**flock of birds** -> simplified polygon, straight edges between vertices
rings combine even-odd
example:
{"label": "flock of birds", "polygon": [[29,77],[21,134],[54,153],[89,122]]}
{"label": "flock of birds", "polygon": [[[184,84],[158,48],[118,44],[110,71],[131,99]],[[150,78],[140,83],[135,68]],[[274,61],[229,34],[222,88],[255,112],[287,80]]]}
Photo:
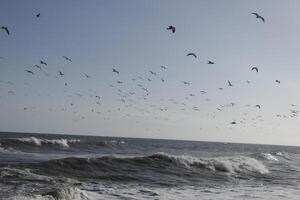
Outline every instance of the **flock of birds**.
{"label": "flock of birds", "polygon": [[[138,76],[131,79],[132,82],[142,91],[142,95],[138,96],[139,95],[137,91],[130,91],[126,90],[124,81],[118,80],[114,83],[110,84],[109,86],[117,89],[117,93],[119,100],[122,104],[118,105],[116,109],[120,111],[122,107],[124,108],[128,108],[132,107],[139,111],[142,115],[147,114],[152,114],[150,109],[141,108],[137,106],[139,100],[147,100],[151,94],[151,90],[146,86],[145,82],[149,83],[155,80],[160,80],[161,83],[165,83],[167,80],[154,70],[149,70],[148,72],[150,76]],[[46,76],[52,76],[58,78],[66,76],[64,70],[58,70],[56,76],[47,72],[48,63],[44,60],[40,60],[39,63],[33,65],[31,69],[26,69],[25,72],[33,76],[43,73]],[[103,104],[101,95],[92,89],[88,89],[89,97],[95,100],[95,105],[100,106]],[[179,105],[181,110],[188,110],[188,103],[172,98],[166,100],[162,98],[161,101],[167,101],[175,105]],[[280,115],[279,113],[276,117],[281,117],[285,118],[298,116],[299,111],[295,109],[296,105],[291,103],[292,109],[290,111],[290,115],[284,114]],[[158,110],[162,112],[169,111],[169,106],[161,106],[150,104],[149,108]],[[217,106],[215,111],[222,111],[228,107],[234,107],[237,103],[231,102],[232,103]],[[228,123],[232,125],[245,122],[246,120],[247,113],[244,113],[244,119],[229,121]],[[176,28],[174,25],[170,25],[165,29],[173,34],[176,34]],[[75,97],[81,98],[86,95],[76,92],[71,93],[67,97]],[[104,111],[100,111],[96,108],[91,108],[90,112],[92,112],[100,115],[104,115]],[[116,76],[120,76],[121,72],[116,66],[111,70]],[[1,26],[1,28],[5,34],[10,35],[11,33],[9,28],[5,26]],[[198,58],[197,54],[193,52],[189,52],[185,55],[194,59]],[[265,19],[257,13],[252,13],[255,17],[265,23]],[[249,71],[259,73],[259,67],[250,67]],[[73,61],[70,57],[62,56],[62,58],[67,62],[72,63]],[[168,117],[163,117],[153,116],[157,120],[164,120],[169,121]],[[82,76],[87,79],[91,79],[93,77],[86,73],[82,73]],[[191,111],[200,111],[199,106],[191,106]],[[206,64],[215,66],[216,62],[211,60],[207,60]],[[229,79],[227,82],[227,87],[235,87]],[[197,95],[191,92],[185,99],[187,99]],[[191,85],[191,82],[187,81],[182,81],[182,84],[187,85]],[[160,66],[160,70],[168,70],[167,66]],[[252,106],[260,110],[262,106],[258,104]],[[263,121],[262,116],[258,114],[257,118],[259,121]],[[7,93],[11,95],[16,93],[10,89]],[[70,107],[74,107],[75,103],[73,102],[68,102]],[[203,90],[199,92],[203,95],[208,92]],[[38,18],[41,18],[41,13],[34,15]],[[280,84],[281,80],[275,80],[276,84]],[[67,87],[70,84],[67,82],[62,83]],[[62,108],[61,111],[70,111],[66,108]],[[110,120],[110,117],[104,117],[103,120]],[[74,115],[79,113],[73,109]],[[111,109],[107,109],[106,113],[111,112]],[[212,113],[213,119],[215,116],[215,112]],[[29,107],[22,108],[27,111]],[[224,86],[217,89],[223,90]],[[79,118],[85,119],[85,115]],[[7,84],[14,84],[8,81]],[[30,86],[30,82],[25,84]],[[131,116],[129,112],[126,116]],[[210,101],[207,97],[205,100]],[[249,84],[249,80],[245,81]],[[49,108],[50,112],[53,108]],[[1,81],[0,84],[5,82]],[[0,59],[4,59],[2,56]],[[252,105],[246,105],[249,107]],[[35,110],[35,107],[31,108]]]}

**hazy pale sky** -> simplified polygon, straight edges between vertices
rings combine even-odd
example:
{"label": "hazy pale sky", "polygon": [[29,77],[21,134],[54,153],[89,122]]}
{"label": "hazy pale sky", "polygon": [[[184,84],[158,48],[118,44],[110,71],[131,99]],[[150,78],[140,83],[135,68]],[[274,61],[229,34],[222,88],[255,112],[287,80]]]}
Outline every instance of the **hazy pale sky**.
{"label": "hazy pale sky", "polygon": [[[10,0],[1,0],[0,5],[0,25],[8,27],[12,34],[7,35],[4,30],[0,31],[0,84],[0,130],[47,133],[88,134],[99,135],[181,139],[238,142],[300,145],[300,121],[298,116],[291,117],[291,109],[297,111],[300,105],[300,45],[299,41],[300,29],[300,1],[264,0],[251,1],[245,0],[162,1],[154,0],[111,0],[107,1],[95,0],[84,1],[80,0],[28,0],[24,1]],[[33,67],[41,60],[48,62],[42,71]],[[265,18],[265,23],[255,17],[251,12],[257,12]],[[174,34],[165,29],[170,25],[177,26]],[[197,59],[185,55],[191,51],[198,55]],[[140,84],[149,90],[149,95],[138,86]],[[258,67],[259,73],[250,70],[253,66]],[[69,56],[73,62],[66,61],[62,56]],[[111,68],[116,68],[121,74],[113,73]],[[209,60],[215,61],[214,65],[205,64]],[[158,76],[150,75],[149,70],[154,71]],[[234,87],[226,86],[229,79]],[[183,81],[191,82],[191,85],[183,85]],[[34,71],[34,75],[25,72],[25,70]],[[100,96],[101,105],[95,103],[99,101],[96,96]],[[84,73],[89,74],[92,78],[85,78]],[[65,76],[59,76],[58,71],[62,71]],[[132,81],[139,76],[144,79]],[[40,19],[34,16],[41,12]],[[276,79],[280,80],[281,84],[275,83]],[[260,104],[262,109],[253,106]],[[165,71],[160,65],[167,66]],[[236,125],[229,124],[236,120]],[[202,89],[208,93],[201,94]]]}

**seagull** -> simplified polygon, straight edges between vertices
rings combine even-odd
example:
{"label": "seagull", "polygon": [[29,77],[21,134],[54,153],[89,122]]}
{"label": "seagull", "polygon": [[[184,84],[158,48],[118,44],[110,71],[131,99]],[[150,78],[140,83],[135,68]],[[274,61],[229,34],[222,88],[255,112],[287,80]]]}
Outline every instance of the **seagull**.
{"label": "seagull", "polygon": [[162,82],[166,82],[165,81],[162,77],[161,80]]}
{"label": "seagull", "polygon": [[212,61],[207,61],[207,64],[216,64]]}
{"label": "seagull", "polygon": [[38,18],[39,18],[41,14],[39,13],[35,16]]}
{"label": "seagull", "polygon": [[251,13],[257,17],[255,18],[261,19],[264,23],[265,21],[265,19],[257,13]]}
{"label": "seagull", "polygon": [[185,56],[194,56],[194,58],[197,58],[197,55],[194,53],[189,53]]}
{"label": "seagull", "polygon": [[253,107],[259,107],[257,108],[261,109],[261,106],[260,105],[256,105]]}
{"label": "seagull", "polygon": [[276,80],[274,81],[280,84],[281,82],[278,80]]}
{"label": "seagull", "polygon": [[228,80],[228,86],[233,86],[231,82]]}
{"label": "seagull", "polygon": [[115,68],[111,69],[114,71],[112,72],[119,74],[119,70],[118,72]]}
{"label": "seagull", "polygon": [[84,74],[86,78],[91,78],[91,76],[85,73]]}
{"label": "seagull", "polygon": [[124,83],[121,81],[117,81],[117,83],[122,84]]}
{"label": "seagull", "polygon": [[47,63],[41,60],[40,59],[40,64],[47,66]]}
{"label": "seagull", "polygon": [[167,27],[167,30],[171,30],[173,34],[174,32],[175,34],[176,29],[177,28],[171,25]]}
{"label": "seagull", "polygon": [[26,70],[26,72],[31,74],[34,75],[34,72],[30,71],[31,70]]}
{"label": "seagull", "polygon": [[156,76],[157,74],[154,72],[153,71],[149,71],[150,73]]}
{"label": "seagull", "polygon": [[184,81],[183,80],[183,84],[188,85],[190,85],[192,83]]}
{"label": "seagull", "polygon": [[236,124],[238,124],[234,121],[230,123],[234,125]]}
{"label": "seagull", "polygon": [[256,70],[254,71],[258,72],[258,68],[256,67],[252,67],[251,71]]}
{"label": "seagull", "polygon": [[160,66],[161,68],[165,70],[167,68],[164,66]]}
{"label": "seagull", "polygon": [[153,81],[149,78],[146,79],[150,82]]}
{"label": "seagull", "polygon": [[65,58],[67,61],[71,62],[73,61],[69,58],[65,56],[62,57]]}
{"label": "seagull", "polygon": [[63,76],[64,74],[60,71],[59,70],[59,75]]}
{"label": "seagull", "polygon": [[249,80],[246,81],[249,85],[250,81]]}
{"label": "seagull", "polygon": [[10,31],[9,31],[8,27],[2,26],[1,29],[4,29],[2,30],[6,31],[7,34],[10,35]]}

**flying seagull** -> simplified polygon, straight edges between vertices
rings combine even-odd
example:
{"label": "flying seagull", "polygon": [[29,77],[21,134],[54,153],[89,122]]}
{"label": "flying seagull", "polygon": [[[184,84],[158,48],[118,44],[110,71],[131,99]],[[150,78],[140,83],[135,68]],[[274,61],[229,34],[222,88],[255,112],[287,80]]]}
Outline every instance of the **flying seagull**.
{"label": "flying seagull", "polygon": [[165,70],[167,68],[164,66],[160,66],[161,68]]}
{"label": "flying seagull", "polygon": [[171,30],[173,34],[174,32],[175,34],[176,29],[177,28],[171,25],[167,27],[167,30]]}
{"label": "flying seagull", "polygon": [[261,109],[261,106],[260,105],[256,105],[253,107],[259,107],[257,108]]}
{"label": "flying seagull", "polygon": [[1,29],[4,29],[2,30],[6,31],[7,34],[10,35],[10,31],[9,31],[8,27],[2,26]]}
{"label": "flying seagull", "polygon": [[236,124],[238,124],[234,121],[230,123],[234,125]]}
{"label": "flying seagull", "polygon": [[65,56],[62,57],[65,58],[67,61],[71,62],[73,61],[69,58]]}
{"label": "flying seagull", "polygon": [[192,83],[184,81],[183,80],[183,84],[188,85],[190,85]]}
{"label": "flying seagull", "polygon": [[189,53],[185,56],[194,56],[194,58],[197,58],[197,55],[194,53]]}
{"label": "flying seagull", "polygon": [[228,80],[228,86],[233,86],[231,82]]}
{"label": "flying seagull", "polygon": [[208,62],[207,60],[207,64],[216,64],[214,62],[209,60]]}
{"label": "flying seagull", "polygon": [[91,78],[91,76],[85,73],[84,74],[86,78]]}
{"label": "flying seagull", "polygon": [[257,17],[255,18],[261,19],[264,23],[265,21],[265,19],[257,13],[251,13]]}
{"label": "flying seagull", "polygon": [[46,66],[47,66],[47,63],[41,60],[40,59],[40,64],[42,64]]}
{"label": "flying seagull", "polygon": [[280,84],[281,82],[278,80],[276,80],[274,81]]}
{"label": "flying seagull", "polygon": [[59,70],[59,75],[63,76],[64,74],[60,71]]}
{"label": "flying seagull", "polygon": [[150,73],[156,76],[157,74],[154,72],[153,71],[149,71]]}
{"label": "flying seagull", "polygon": [[26,70],[26,72],[31,74],[34,75],[34,72],[30,71],[31,70]]}
{"label": "flying seagull", "polygon": [[119,74],[119,70],[118,72],[115,68],[111,69],[114,71],[112,72]]}
{"label": "flying seagull", "polygon": [[39,18],[41,14],[39,13],[35,15],[37,16],[35,17]]}
{"label": "flying seagull", "polygon": [[252,67],[251,71],[256,70],[254,71],[258,72],[258,68],[256,67]]}

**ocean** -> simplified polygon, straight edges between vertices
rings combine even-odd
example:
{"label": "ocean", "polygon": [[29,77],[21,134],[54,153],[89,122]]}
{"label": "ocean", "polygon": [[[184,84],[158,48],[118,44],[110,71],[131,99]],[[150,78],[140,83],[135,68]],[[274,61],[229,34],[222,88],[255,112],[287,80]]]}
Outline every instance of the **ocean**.
{"label": "ocean", "polygon": [[0,199],[11,200],[103,200],[145,200],[169,200],[182,199],[195,200],[264,199],[268,200],[285,199],[300,199],[300,147],[226,143],[187,141],[128,138],[65,135],[18,133],[0,133]]}

